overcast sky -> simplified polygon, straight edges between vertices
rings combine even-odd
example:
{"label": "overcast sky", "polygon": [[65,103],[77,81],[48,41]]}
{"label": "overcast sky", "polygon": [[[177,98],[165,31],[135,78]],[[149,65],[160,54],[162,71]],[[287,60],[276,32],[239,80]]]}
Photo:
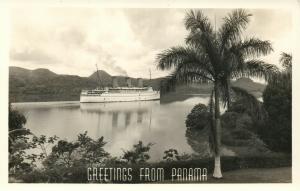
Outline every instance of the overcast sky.
{"label": "overcast sky", "polygon": [[[99,69],[104,70],[113,75],[128,75],[134,77],[149,77],[149,68],[152,72],[152,77],[159,77],[167,74],[156,69],[155,59],[157,54],[163,50],[178,45],[184,45],[184,39],[187,34],[184,25],[183,20],[185,16],[186,9],[107,9],[85,8],[74,7],[72,8],[39,8],[32,9],[13,9],[11,19],[11,36],[10,65],[22,67],[30,69],[45,68],[60,74],[69,74],[83,76],[90,76],[96,69],[95,64],[97,63]],[[278,64],[279,56],[282,51],[291,53],[291,47],[289,46],[292,41],[292,16],[288,10],[272,10],[259,9],[255,10],[247,10],[253,14],[251,21],[244,35],[250,37],[257,37],[263,40],[270,40],[275,51],[264,59],[273,64]],[[214,17],[216,17],[216,27],[220,26],[222,22],[222,18],[232,10],[218,9],[204,9],[203,12],[214,22]]]}

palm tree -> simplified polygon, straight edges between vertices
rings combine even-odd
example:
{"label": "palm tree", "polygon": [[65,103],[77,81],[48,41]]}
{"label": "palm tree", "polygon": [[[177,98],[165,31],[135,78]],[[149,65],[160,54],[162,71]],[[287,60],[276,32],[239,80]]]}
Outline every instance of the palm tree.
{"label": "palm tree", "polygon": [[285,70],[290,71],[291,71],[292,67],[292,55],[284,52],[282,52],[281,55],[279,62],[280,62],[285,69]]}
{"label": "palm tree", "polygon": [[213,129],[215,166],[213,176],[216,178],[222,178],[220,157],[221,139],[220,104],[220,99],[230,107],[231,99],[230,92],[232,88],[230,86],[230,79],[236,78],[244,76],[251,77],[263,77],[268,80],[277,69],[274,65],[269,64],[257,59],[259,56],[268,54],[273,50],[269,41],[263,41],[256,38],[242,39],[242,32],[246,27],[250,20],[250,14],[243,10],[235,10],[224,18],[224,24],[220,27],[218,31],[214,31],[209,19],[199,10],[195,11],[192,10],[186,13],[185,22],[185,26],[190,32],[186,39],[187,46],[172,47],[159,54],[157,58],[158,62],[158,68],[165,70],[173,69],[174,70],[170,76],[171,81],[186,81],[186,82],[207,80],[213,82],[214,107],[213,114]]}

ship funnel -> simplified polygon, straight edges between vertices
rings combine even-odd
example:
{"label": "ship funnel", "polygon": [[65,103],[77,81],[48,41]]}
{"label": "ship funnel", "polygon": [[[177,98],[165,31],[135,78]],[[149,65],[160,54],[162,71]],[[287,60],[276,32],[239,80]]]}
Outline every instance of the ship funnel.
{"label": "ship funnel", "polygon": [[143,79],[142,78],[138,78],[137,81],[138,87],[143,87]]}
{"label": "ship funnel", "polygon": [[131,78],[127,77],[126,80],[127,85],[128,87],[132,87],[131,82]]}
{"label": "ship funnel", "polygon": [[112,85],[114,88],[118,87],[118,84],[117,77],[112,77]]}

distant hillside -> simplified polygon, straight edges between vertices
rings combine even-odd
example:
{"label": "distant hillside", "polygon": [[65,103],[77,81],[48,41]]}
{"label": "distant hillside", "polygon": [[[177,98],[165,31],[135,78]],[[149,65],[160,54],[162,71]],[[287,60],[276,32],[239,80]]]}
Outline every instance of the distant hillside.
{"label": "distant hillside", "polygon": [[[48,101],[70,101],[79,100],[81,89],[91,89],[99,86],[97,71],[88,77],[82,77],[74,75],[59,75],[47,69],[40,69],[30,70],[18,67],[9,67],[9,97],[11,102],[25,102]],[[184,97],[194,94],[209,94],[212,88],[211,84],[192,84],[188,86],[178,86],[174,92],[164,95],[164,97],[171,95],[184,95]],[[262,84],[256,83],[247,78],[242,78],[232,82],[232,85],[244,88],[255,95],[260,97],[265,86]],[[99,70],[98,72],[102,86],[112,86],[112,76],[105,71]],[[159,91],[161,82],[164,78],[150,79],[144,79],[144,86],[151,86],[155,89]],[[118,81],[119,86],[126,86],[126,76],[116,76]],[[137,78],[131,78],[133,87],[137,85]]]}
{"label": "distant hillside", "polygon": [[[171,91],[162,95],[161,100],[162,103],[168,103],[170,102],[184,100],[196,95],[203,96],[208,95],[212,92],[213,84],[211,83],[208,83],[204,84],[198,84],[180,85],[176,87],[174,91]],[[265,84],[257,83],[252,80],[248,78],[241,78],[236,80],[231,81],[231,85],[233,86],[242,88],[246,90],[253,95],[258,98],[261,97],[263,92],[265,88]]]}
{"label": "distant hillside", "polygon": [[93,81],[88,78],[81,77],[73,75],[59,75],[52,72],[50,70],[44,69],[28,70],[23,68],[15,67],[9,67],[9,93],[10,101],[14,102],[33,101],[50,101],[73,100],[78,100],[80,92],[82,88],[94,88],[97,84]]}
{"label": "distant hillside", "polygon": [[241,78],[237,79],[238,80],[232,82],[232,85],[238,87],[243,88],[249,91],[249,92],[253,92],[254,94],[254,92],[258,93],[258,92],[262,93],[264,91],[265,87],[265,85],[260,83],[255,82],[252,80],[248,78]]}
{"label": "distant hillside", "polygon": [[[82,77],[74,75],[60,75],[53,72],[47,69],[40,69],[30,70],[18,67],[9,67],[9,95],[10,101],[15,102],[25,102],[48,101],[66,101],[79,100],[80,93],[82,89],[91,89],[95,88],[99,85],[98,81],[97,72],[88,77]],[[103,86],[112,86],[112,76],[106,72],[100,70],[99,73],[100,80]],[[150,84],[149,79],[144,79],[144,85],[146,86],[151,85],[155,89],[159,89],[160,83],[160,79],[153,79]],[[118,81],[120,86],[125,86],[126,84],[125,76],[117,76]],[[137,78],[131,78],[133,86],[137,84]]]}

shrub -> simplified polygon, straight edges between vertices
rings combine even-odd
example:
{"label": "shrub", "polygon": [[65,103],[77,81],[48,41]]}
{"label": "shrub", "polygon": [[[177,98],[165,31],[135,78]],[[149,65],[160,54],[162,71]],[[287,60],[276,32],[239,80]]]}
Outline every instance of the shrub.
{"label": "shrub", "polygon": [[79,134],[77,141],[73,142],[69,142],[65,140],[59,140],[57,144],[53,146],[51,154],[48,157],[43,163],[46,167],[53,168],[56,166],[72,167],[78,165],[94,165],[101,164],[110,155],[103,148],[106,143],[103,137],[101,137],[96,140],[94,140],[87,135],[87,130],[83,134]]}
{"label": "shrub", "polygon": [[196,129],[201,130],[210,125],[210,116],[211,116],[206,105],[202,104],[196,104],[198,105],[194,106],[190,113],[188,115],[185,124],[186,122],[186,126],[192,128]]}
{"label": "shrub", "polygon": [[253,133],[245,129],[236,129],[231,132],[233,138],[236,139],[241,139],[243,140],[252,138],[253,134]]}
{"label": "shrub", "polygon": [[124,151],[123,157],[122,158],[126,160],[128,163],[133,164],[141,164],[146,163],[146,161],[150,159],[150,155],[148,153],[150,149],[153,144],[154,143],[148,143],[147,145],[143,145],[142,141],[139,141],[138,144],[133,145],[133,149],[128,151]]}
{"label": "shrub", "polygon": [[205,157],[211,156],[212,154],[210,142],[211,132],[210,134],[211,128],[211,115],[209,111],[207,106],[203,104],[196,104],[188,115],[185,123],[187,127],[185,135],[187,139],[188,144],[192,147],[193,150],[199,154],[198,156],[202,158]]}
{"label": "shrub", "polygon": [[221,122],[222,128],[227,129],[235,129],[236,127],[236,121],[239,116],[240,115],[236,112],[225,112],[221,117]]}
{"label": "shrub", "polygon": [[198,155],[200,158],[204,158],[212,155],[212,149],[210,143],[210,138],[209,140],[210,134],[210,130],[211,129],[207,128],[201,130],[194,128],[187,128],[186,131],[185,135],[187,139],[187,142],[191,147]]}
{"label": "shrub", "polygon": [[253,132],[254,130],[254,126],[253,128],[254,122],[253,122],[254,120],[247,114],[240,114],[238,118],[236,120],[236,128],[243,129],[253,130],[251,131]]}
{"label": "shrub", "polygon": [[178,160],[179,159],[179,155],[177,150],[175,149],[171,149],[164,151],[164,155],[165,154],[163,158],[163,160],[170,161]]}
{"label": "shrub", "polygon": [[171,161],[182,161],[187,160],[191,158],[191,155],[184,153],[180,155],[176,149],[170,149],[165,151],[164,150],[164,154],[165,154],[163,158],[163,160],[170,162]]}

